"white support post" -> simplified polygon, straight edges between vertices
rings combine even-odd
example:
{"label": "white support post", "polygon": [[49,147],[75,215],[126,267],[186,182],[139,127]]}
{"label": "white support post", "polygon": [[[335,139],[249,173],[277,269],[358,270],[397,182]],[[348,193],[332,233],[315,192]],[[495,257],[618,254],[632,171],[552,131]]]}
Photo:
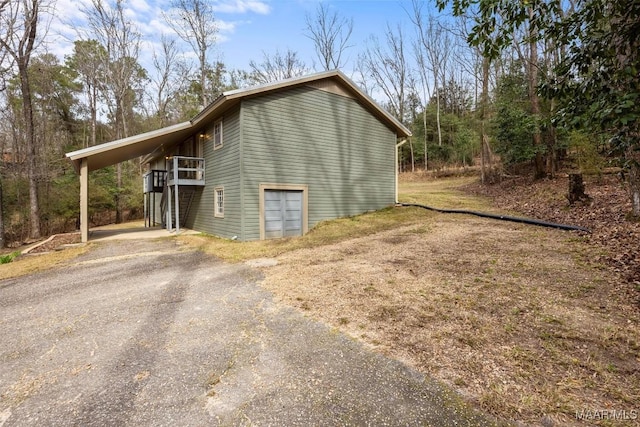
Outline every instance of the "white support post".
{"label": "white support post", "polygon": [[88,168],[87,159],[83,158],[81,161],[80,172],[80,220],[81,242],[85,243],[88,242],[88,233],[89,228],[88,225]]}
{"label": "white support post", "polygon": [[179,178],[178,167],[178,159],[174,156],[173,161],[174,159],[174,181],[175,189],[174,193],[175,207],[175,223],[176,235],[179,234],[180,221],[179,214],[180,213],[179,208],[179,195],[178,182]]}
{"label": "white support post", "polygon": [[176,236],[180,231],[179,226],[180,228],[180,224],[179,197],[179,192],[178,185],[176,182],[175,187],[174,193],[175,209],[175,224]]}
{"label": "white support post", "polygon": [[171,192],[172,194],[171,186],[167,186],[168,199],[167,202],[166,219],[167,231],[171,232],[172,226],[172,217],[171,196]]}

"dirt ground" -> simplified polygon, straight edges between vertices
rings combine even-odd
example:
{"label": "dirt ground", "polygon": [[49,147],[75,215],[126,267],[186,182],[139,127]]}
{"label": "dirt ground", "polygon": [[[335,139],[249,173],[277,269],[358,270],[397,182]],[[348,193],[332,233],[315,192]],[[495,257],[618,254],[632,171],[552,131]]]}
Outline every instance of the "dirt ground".
{"label": "dirt ground", "polygon": [[75,244],[80,243],[81,239],[80,233],[71,233],[61,234],[55,235],[52,239],[45,242],[32,249],[29,253],[34,254],[39,253],[43,253],[64,248],[65,245]]}
{"label": "dirt ground", "polygon": [[[385,353],[399,359],[445,383],[482,409],[500,418],[528,425],[638,425],[640,394],[640,312],[635,301],[619,290],[626,278],[598,260],[604,249],[588,244],[583,234],[457,215],[437,214],[425,211],[420,221],[391,230],[317,248],[301,249],[278,256],[278,265],[266,268],[263,285],[282,300]],[[611,414],[623,414],[625,419],[613,419]]]}

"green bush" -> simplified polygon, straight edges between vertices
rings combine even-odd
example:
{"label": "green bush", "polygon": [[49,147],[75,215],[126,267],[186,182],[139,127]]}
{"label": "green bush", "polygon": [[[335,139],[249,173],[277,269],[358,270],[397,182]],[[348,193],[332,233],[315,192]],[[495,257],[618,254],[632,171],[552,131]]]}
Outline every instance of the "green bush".
{"label": "green bush", "polygon": [[21,251],[17,251],[1,256],[0,257],[0,264],[6,264],[11,262],[16,258],[21,255]]}
{"label": "green bush", "polygon": [[473,164],[473,159],[479,148],[479,135],[472,130],[466,127],[461,127],[454,138],[454,147],[453,151],[455,155],[455,161],[466,166]]}
{"label": "green bush", "polygon": [[497,115],[494,120],[496,145],[495,150],[501,157],[505,165],[509,165],[526,162],[535,158],[538,149],[533,145],[533,134],[537,125],[534,118],[531,114],[517,107],[506,105],[501,105],[498,109]]}
{"label": "green bush", "polygon": [[571,155],[575,161],[577,167],[581,173],[590,174],[601,174],[605,163],[603,156],[600,153],[598,149],[598,145],[584,133],[579,131],[571,131],[568,136],[569,146],[569,150]]}

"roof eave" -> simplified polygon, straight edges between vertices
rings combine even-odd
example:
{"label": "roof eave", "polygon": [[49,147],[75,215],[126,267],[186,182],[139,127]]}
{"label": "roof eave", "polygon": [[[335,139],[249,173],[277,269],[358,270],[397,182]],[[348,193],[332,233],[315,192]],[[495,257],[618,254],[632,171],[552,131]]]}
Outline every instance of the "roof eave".
{"label": "roof eave", "polygon": [[365,92],[354,82],[342,72],[336,69],[335,75],[340,77],[361,100],[366,102],[369,108],[373,109],[376,113],[394,129],[398,138],[410,137],[413,133],[398,120],[388,112],[381,107],[379,105],[376,101]]}
{"label": "roof eave", "polygon": [[188,130],[192,127],[191,122],[185,122],[126,138],[66,153],[66,157],[71,161],[77,173],[80,169],[81,161],[85,158],[89,160],[94,156],[110,151],[119,150],[123,152],[122,160],[127,160],[132,158],[139,157],[139,155],[135,155],[129,158],[127,149],[136,145],[142,142],[148,141],[159,140],[172,134]]}
{"label": "roof eave", "polygon": [[[209,119],[216,115],[222,114],[228,108],[232,108],[236,103],[245,98],[290,87],[300,86],[310,82],[331,78],[337,79],[348,88],[359,101],[373,114],[395,132],[398,139],[409,137],[413,134],[399,121],[385,110],[340,70],[331,70],[252,87],[224,92],[217,98],[189,121],[126,138],[71,152],[66,154],[78,173],[83,159],[87,159],[90,171],[107,165],[111,161],[122,161],[145,155],[148,160],[158,148],[164,145],[163,141],[170,145],[178,141],[184,131],[196,131]],[[98,154],[114,151],[110,159],[106,160]],[[96,156],[96,164],[92,165],[91,160],[92,156]],[[141,147],[135,148],[139,143],[146,143]],[[154,148],[154,142],[159,145]],[[175,133],[174,138],[170,136]]]}

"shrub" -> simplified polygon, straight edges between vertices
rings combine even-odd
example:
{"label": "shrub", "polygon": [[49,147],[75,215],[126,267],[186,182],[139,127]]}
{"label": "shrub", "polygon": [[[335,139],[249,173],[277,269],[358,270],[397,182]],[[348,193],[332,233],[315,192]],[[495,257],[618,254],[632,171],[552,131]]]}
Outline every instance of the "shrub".
{"label": "shrub", "polygon": [[0,256],[0,264],[6,264],[13,261],[16,258],[21,255],[21,251],[14,251],[14,252],[4,255]]}

